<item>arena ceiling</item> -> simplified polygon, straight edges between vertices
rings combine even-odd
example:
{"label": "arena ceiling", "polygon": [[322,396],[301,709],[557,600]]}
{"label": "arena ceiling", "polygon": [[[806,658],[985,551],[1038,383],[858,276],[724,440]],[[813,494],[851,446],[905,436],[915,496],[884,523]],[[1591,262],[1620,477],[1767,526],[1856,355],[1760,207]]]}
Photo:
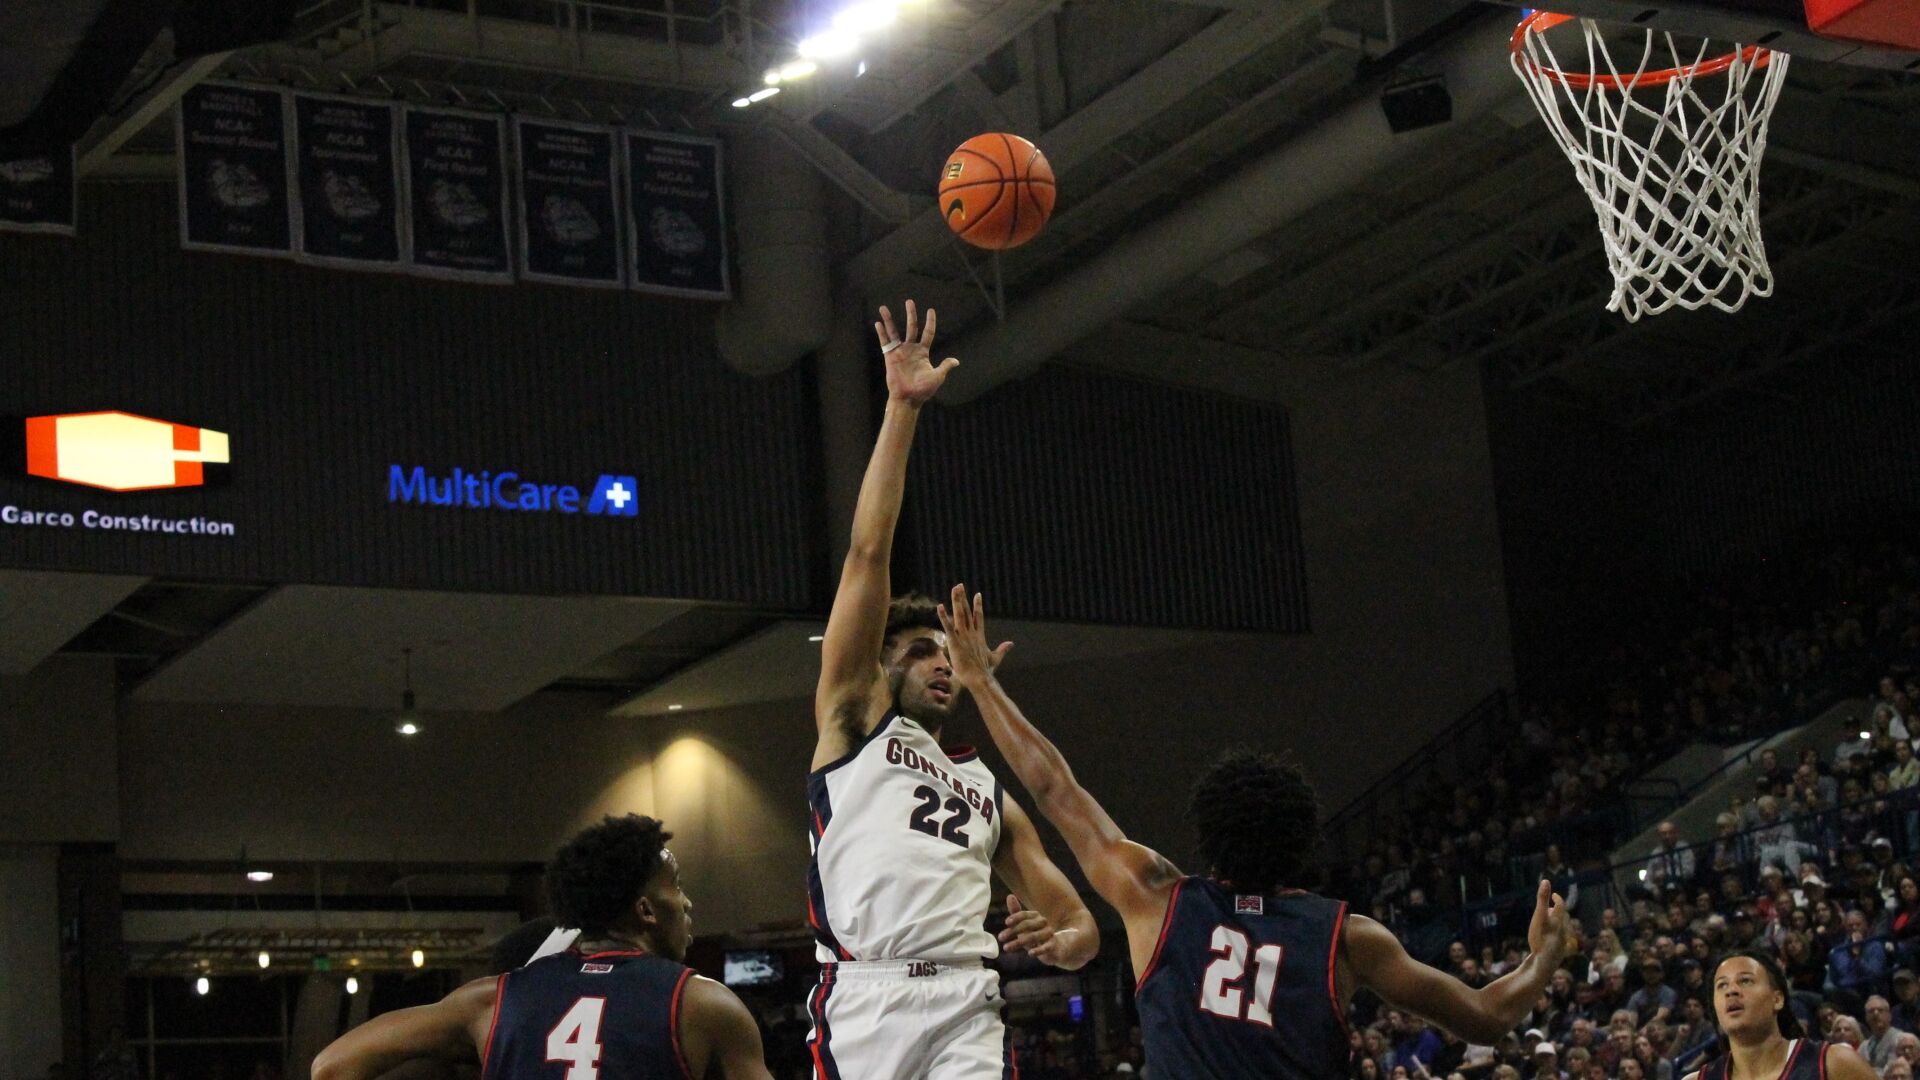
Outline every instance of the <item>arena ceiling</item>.
{"label": "arena ceiling", "polygon": [[[1677,423],[1745,394],[1780,394],[1774,374],[1805,358],[1899,340],[1920,306],[1920,73],[1804,58],[1794,63],[1763,173],[1764,226],[1779,285],[1739,314],[1671,313],[1630,324],[1603,308],[1610,287],[1592,212],[1507,66],[1502,41],[1513,10],[1450,0],[914,0],[851,73],[824,74],[749,109],[729,104],[792,52],[802,19],[838,5],[811,0],[319,0],[302,8],[291,40],[180,62],[163,34],[78,149],[85,180],[172,178],[172,105],[194,82],[213,77],[672,129],[776,131],[832,183],[840,280],[867,300],[913,296],[940,306],[948,339],[965,345],[1049,294],[1113,300],[1052,357],[1181,382],[1191,369],[1166,357],[1210,352],[1309,378],[1387,364],[1422,370],[1480,364],[1494,383],[1624,424]],[[367,704],[396,691],[399,647],[422,649],[416,683],[427,707],[496,708],[542,688],[608,693],[635,714],[736,703],[719,690],[735,666],[774,663],[792,696],[804,696],[813,664],[805,626],[774,612],[642,602],[453,597],[422,604],[412,595],[8,572],[0,577],[8,594],[62,613],[36,639],[9,641],[0,667],[22,671],[54,651],[115,658],[143,700],[288,701],[279,670],[291,641],[315,664],[298,689],[301,704]],[[996,262],[953,243],[933,204],[933,173],[952,145],[991,129],[1033,134],[1060,175],[1060,206],[1043,236]],[[1119,256],[1245,170],[1285,153],[1300,154],[1307,184],[1266,194],[1290,209],[1256,227],[1191,238],[1175,262],[1128,265]],[[1386,81],[1439,74],[1466,107],[1451,123],[1360,147],[1326,139],[1342,118],[1375,106]],[[1027,627],[1085,655],[1116,655],[1183,644],[1190,635],[1138,630]],[[442,640],[474,653],[438,666],[428,654]],[[61,5],[26,5],[10,18],[30,20]]]}

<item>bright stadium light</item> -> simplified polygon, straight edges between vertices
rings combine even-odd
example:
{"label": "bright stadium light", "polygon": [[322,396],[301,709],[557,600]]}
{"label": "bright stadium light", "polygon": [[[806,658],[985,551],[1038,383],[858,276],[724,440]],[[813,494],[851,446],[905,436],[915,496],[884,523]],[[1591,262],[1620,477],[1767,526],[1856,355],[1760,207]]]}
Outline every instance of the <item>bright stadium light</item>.
{"label": "bright stadium light", "polygon": [[412,965],[416,968],[420,968],[424,967],[426,957],[423,950],[417,948],[411,952],[411,959]]}
{"label": "bright stadium light", "polygon": [[[778,76],[778,81],[788,81],[807,77],[817,73],[818,65],[811,60],[799,59],[784,64],[773,74]],[[769,85],[774,84],[777,80],[769,79]]]}
{"label": "bright stadium light", "polygon": [[746,108],[752,104],[751,98],[746,97],[742,97],[732,101],[732,106],[736,108]]}
{"label": "bright stadium light", "polygon": [[262,950],[257,957],[258,966],[263,969],[270,967],[271,961],[270,955],[266,950]]}
{"label": "bright stadium light", "polygon": [[814,60],[841,58],[852,52],[860,44],[857,35],[837,28],[810,36],[799,43],[798,52],[802,58]]}
{"label": "bright stadium light", "polygon": [[359,988],[359,982],[357,977],[349,976],[345,984],[345,990],[348,995],[357,995]]}
{"label": "bright stadium light", "polygon": [[273,872],[265,870],[253,870],[247,872],[245,875],[248,881],[256,883],[264,883],[272,881],[274,876]]}
{"label": "bright stadium light", "polygon": [[896,13],[896,4],[890,0],[865,0],[852,5],[835,16],[833,22],[834,29],[854,34],[884,28],[894,21]]}
{"label": "bright stadium light", "polygon": [[208,978],[204,976],[199,976],[195,982],[195,991],[198,996],[206,996],[210,991],[210,982]]}
{"label": "bright stadium light", "polygon": [[747,100],[751,103],[756,103],[776,95],[780,92],[780,87],[766,87],[748,96]]}

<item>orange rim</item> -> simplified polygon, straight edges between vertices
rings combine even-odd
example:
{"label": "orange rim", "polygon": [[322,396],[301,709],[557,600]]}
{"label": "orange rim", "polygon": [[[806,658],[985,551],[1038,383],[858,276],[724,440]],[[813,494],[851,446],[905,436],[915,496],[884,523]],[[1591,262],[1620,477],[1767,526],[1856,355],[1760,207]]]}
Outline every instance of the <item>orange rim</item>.
{"label": "orange rim", "polygon": [[1619,91],[1664,85],[1678,78],[1717,75],[1738,62],[1762,68],[1770,62],[1773,52],[1762,46],[1748,46],[1716,58],[1689,65],[1639,73],[1632,76],[1621,76],[1562,71],[1542,68],[1525,52],[1524,43],[1528,33],[1542,33],[1571,20],[1575,16],[1535,10],[1517,25],[1510,38],[1510,49],[1518,62],[1548,78],[1574,89],[1583,90],[1595,87]]}

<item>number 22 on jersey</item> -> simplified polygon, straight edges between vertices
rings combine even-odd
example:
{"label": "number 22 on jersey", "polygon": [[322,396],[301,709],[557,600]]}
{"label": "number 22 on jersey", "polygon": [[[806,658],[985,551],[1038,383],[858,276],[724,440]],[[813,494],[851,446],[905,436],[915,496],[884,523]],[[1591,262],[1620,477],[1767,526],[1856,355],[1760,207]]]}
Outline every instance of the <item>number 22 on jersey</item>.
{"label": "number 22 on jersey", "polygon": [[1244,984],[1251,942],[1243,932],[1227,925],[1219,925],[1212,932],[1210,943],[1214,960],[1205,968],[1199,1005],[1202,1011],[1228,1019],[1273,1027],[1272,1002],[1284,951],[1279,944],[1263,945],[1251,952],[1254,974],[1250,996]]}
{"label": "number 22 on jersey", "polygon": [[547,1062],[563,1062],[570,1065],[563,1080],[597,1080],[599,1059],[602,1051],[599,1032],[606,999],[601,997],[583,997],[578,999],[546,1037]]}

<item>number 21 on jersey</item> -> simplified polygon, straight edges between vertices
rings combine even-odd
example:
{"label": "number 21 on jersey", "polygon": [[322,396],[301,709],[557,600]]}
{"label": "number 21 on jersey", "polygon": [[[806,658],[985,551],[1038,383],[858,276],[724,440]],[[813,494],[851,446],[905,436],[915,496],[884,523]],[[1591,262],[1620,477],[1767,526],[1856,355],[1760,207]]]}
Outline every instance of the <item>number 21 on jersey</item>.
{"label": "number 21 on jersey", "polygon": [[569,1065],[563,1080],[597,1080],[599,1059],[602,1051],[599,1032],[606,999],[601,997],[583,997],[577,1000],[547,1036],[546,1049],[548,1063],[563,1062]]}
{"label": "number 21 on jersey", "polygon": [[[1214,959],[1204,972],[1199,1005],[1203,1011],[1228,1019],[1273,1027],[1272,1005],[1278,975],[1284,955],[1283,946],[1276,944],[1263,945],[1251,952],[1254,973],[1250,995],[1244,983],[1249,957],[1250,941],[1242,931],[1226,925],[1214,928],[1210,943]],[[576,1076],[567,1080],[583,1080]]]}

